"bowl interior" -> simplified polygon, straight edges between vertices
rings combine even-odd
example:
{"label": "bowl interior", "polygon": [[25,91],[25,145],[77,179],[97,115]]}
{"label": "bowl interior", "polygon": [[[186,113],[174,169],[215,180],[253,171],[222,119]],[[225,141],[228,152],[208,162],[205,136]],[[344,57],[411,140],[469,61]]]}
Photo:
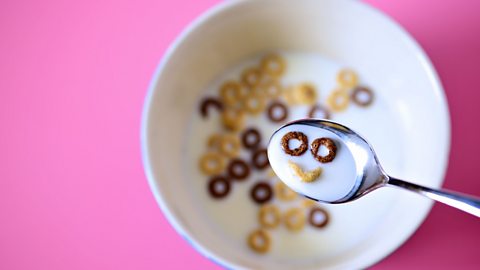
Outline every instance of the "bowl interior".
{"label": "bowl interior", "polygon": [[[262,0],[245,0],[241,1],[228,1],[214,8],[193,23],[177,40],[172,46],[155,74],[146,103],[142,133],[142,143],[145,167],[153,192],[167,217],[177,230],[205,255],[231,267],[284,269],[291,267],[283,263],[240,251],[213,230],[205,216],[196,210],[195,200],[189,192],[188,182],[185,178],[182,155],[185,151],[184,136],[195,136],[187,133],[190,117],[197,109],[198,98],[208,83],[224,70],[244,58],[260,52],[276,50],[293,50],[315,52],[355,68],[384,96],[388,97],[388,107],[396,112],[395,129],[383,129],[381,125],[364,133],[368,139],[369,133],[378,134],[387,139],[395,135],[390,148],[387,142],[377,149],[381,162],[383,156],[385,170],[393,175],[436,188],[442,184],[449,148],[449,120],[445,98],[435,72],[426,56],[414,41],[398,26],[379,12],[357,1],[331,0]],[[343,268],[359,268],[368,266],[386,256],[407,239],[421,223],[431,207],[431,201],[406,193],[401,193],[376,233],[350,251],[328,259],[312,263],[305,267]],[[390,152],[402,151],[400,166],[389,158]],[[362,131],[362,127],[345,119],[355,129]]]}

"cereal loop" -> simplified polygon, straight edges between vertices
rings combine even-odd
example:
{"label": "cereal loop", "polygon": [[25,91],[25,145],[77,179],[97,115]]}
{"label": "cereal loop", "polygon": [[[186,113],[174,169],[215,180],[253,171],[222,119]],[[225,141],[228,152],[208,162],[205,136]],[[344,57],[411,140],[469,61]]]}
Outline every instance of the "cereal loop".
{"label": "cereal loop", "polygon": [[[308,146],[308,139],[306,135],[301,132],[297,132],[293,131],[295,132],[289,132],[282,137],[281,144],[283,149],[286,154],[293,156],[299,156],[301,155],[307,150]],[[289,145],[289,141],[293,139],[294,139],[298,140],[302,143],[301,144],[298,148],[292,149],[290,149]]]}
{"label": "cereal loop", "polygon": [[291,231],[298,231],[300,230],[304,227],[305,223],[305,216],[301,208],[290,208],[284,215],[284,222],[287,228]]}
{"label": "cereal loop", "polygon": [[271,241],[270,236],[267,231],[266,231],[262,229],[259,229],[254,231],[249,235],[247,240],[249,245],[251,249],[258,253],[265,253],[269,251],[270,247],[270,243]]}
{"label": "cereal loop", "polygon": [[327,211],[319,207],[312,207],[314,208],[310,209],[309,216],[308,220],[311,225],[317,228],[322,228],[326,226],[329,222],[330,217]]}
{"label": "cereal loop", "polygon": [[306,83],[304,83],[294,87],[293,94],[293,98],[295,99],[296,103],[309,105],[313,105],[317,100],[317,93],[315,88],[312,84]]}
{"label": "cereal loop", "polygon": [[207,140],[207,146],[212,149],[217,150],[221,149],[220,148],[221,143],[222,139],[223,136],[220,134],[213,134],[209,136]]}
{"label": "cereal loop", "polygon": [[268,167],[269,166],[269,162],[267,153],[267,149],[263,148],[264,149],[259,149],[255,151],[252,155],[252,165],[257,169],[264,169]]}
{"label": "cereal loop", "polygon": [[212,175],[221,173],[223,170],[225,166],[222,156],[216,153],[206,153],[201,157],[200,162],[200,168],[204,174],[208,175]]}
{"label": "cereal loop", "polygon": [[267,182],[261,181],[254,185],[251,189],[250,195],[251,195],[252,200],[258,204],[262,204],[268,202],[273,196],[273,192],[270,186]]}
{"label": "cereal loop", "polygon": [[[312,106],[310,110],[309,109],[308,117],[311,118],[317,118],[326,119],[330,119],[330,113],[328,109],[321,105],[317,104],[317,105]],[[320,113],[321,113],[321,116],[319,117],[316,116]]]}
{"label": "cereal loop", "polygon": [[243,105],[245,109],[245,111],[253,115],[257,115],[262,112],[265,108],[265,100],[260,96],[252,94],[249,94],[243,101]]}
{"label": "cereal loop", "polygon": [[331,110],[335,112],[340,112],[346,110],[349,104],[349,97],[346,91],[337,89],[333,91],[330,95],[327,100],[327,102]]}
{"label": "cereal loop", "polygon": [[246,180],[250,173],[250,170],[246,162],[238,158],[236,158],[231,160],[227,168],[228,174],[232,179],[239,180],[239,181]]}
{"label": "cereal loop", "polygon": [[203,118],[209,117],[209,108],[213,107],[214,108],[219,111],[222,112],[224,108],[222,102],[215,98],[206,98],[201,101],[200,111]]}
{"label": "cereal loop", "polygon": [[266,96],[270,98],[277,98],[282,95],[283,90],[281,85],[278,81],[274,80],[271,80],[263,86],[264,91]]}
{"label": "cereal loop", "polygon": [[223,125],[227,130],[236,131],[240,130],[244,125],[245,121],[245,116],[244,112],[240,110],[231,109],[227,109],[223,111],[222,116],[222,123]]}
{"label": "cereal loop", "polygon": [[220,144],[220,152],[228,157],[234,157],[238,156],[240,149],[241,146],[240,141],[238,137],[232,134],[226,134],[221,137]]}
{"label": "cereal loop", "polygon": [[[312,142],[311,147],[311,152],[314,158],[318,161],[322,163],[326,163],[330,162],[335,158],[336,154],[337,148],[333,140],[332,140],[328,138],[317,138]],[[327,156],[322,156],[318,153],[322,145],[327,148],[328,152]]]}
{"label": "cereal loop", "polygon": [[258,86],[262,78],[261,77],[262,75],[260,71],[256,68],[249,68],[243,71],[241,78],[243,83],[247,86],[251,88],[253,88],[256,86]]}
{"label": "cereal loop", "polygon": [[282,95],[286,101],[288,105],[296,105],[297,103],[293,94],[294,88],[290,87],[288,87],[283,91]]}
{"label": "cereal loop", "polygon": [[308,208],[316,205],[316,202],[314,200],[308,199],[303,199],[302,202],[302,206],[306,208]]}
{"label": "cereal loop", "polygon": [[342,69],[337,75],[337,83],[342,87],[346,89],[350,89],[356,86],[357,86],[358,81],[358,77],[356,73],[353,70],[349,69]]}
{"label": "cereal loop", "polygon": [[241,85],[238,83],[234,81],[228,81],[222,85],[220,89],[220,96],[223,101],[224,102],[228,105],[232,106],[236,104],[241,97]]}
{"label": "cereal loop", "polygon": [[270,54],[263,58],[261,62],[261,67],[262,71],[272,77],[278,77],[282,76],[285,72],[286,68],[286,64],[284,59],[280,56],[276,54]]}
{"label": "cereal loop", "polygon": [[230,190],[230,182],[224,177],[220,176],[216,176],[211,178],[208,184],[208,189],[211,196],[216,199],[224,198],[225,197],[229,194]]}
{"label": "cereal loop", "polygon": [[271,121],[276,123],[281,122],[287,119],[288,115],[288,109],[286,105],[278,101],[273,101],[269,106],[267,111],[268,117]]}
{"label": "cereal loop", "polygon": [[260,145],[261,141],[261,135],[259,131],[257,129],[253,128],[248,128],[242,135],[242,143],[245,148],[250,149],[254,149],[258,147]]}
{"label": "cereal loop", "polygon": [[279,224],[281,220],[280,211],[275,205],[265,205],[261,207],[258,213],[259,224],[260,223],[262,227],[270,229],[276,228]]}
{"label": "cereal loop", "polygon": [[351,98],[354,103],[360,106],[365,107],[369,106],[373,101],[374,97],[372,90],[366,87],[363,87],[359,86],[361,87],[356,87],[353,91],[351,95]]}
{"label": "cereal loop", "polygon": [[297,193],[286,186],[283,182],[279,181],[275,184],[274,189],[275,187],[275,193],[278,198],[283,201],[291,201],[296,199],[297,197]]}

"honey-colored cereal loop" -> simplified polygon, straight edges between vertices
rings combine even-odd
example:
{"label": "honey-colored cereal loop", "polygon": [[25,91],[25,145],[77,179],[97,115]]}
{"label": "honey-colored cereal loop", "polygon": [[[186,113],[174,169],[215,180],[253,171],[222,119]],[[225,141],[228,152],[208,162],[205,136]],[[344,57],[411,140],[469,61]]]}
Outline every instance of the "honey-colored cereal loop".
{"label": "honey-colored cereal loop", "polygon": [[[330,218],[328,212],[325,210],[319,207],[312,207],[309,212],[309,216],[308,220],[311,225],[317,228],[322,228],[326,226],[329,222]],[[318,216],[322,216],[319,219]]]}
{"label": "honey-colored cereal loop", "polygon": [[220,91],[220,96],[223,102],[230,106],[234,106],[238,101],[241,97],[241,86],[238,82],[232,81],[227,81],[221,86]]}
{"label": "honey-colored cereal loop", "polygon": [[291,201],[296,199],[298,195],[297,194],[296,192],[292,190],[282,182],[280,181],[279,181],[275,184],[274,188],[276,196],[277,197],[281,200],[284,201]]}
{"label": "honey-colored cereal loop", "polygon": [[360,106],[365,107],[369,106],[373,101],[374,97],[372,90],[366,87],[359,86],[359,87],[354,88],[354,89],[351,95],[351,98],[354,103]]}
{"label": "honey-colored cereal loop", "polygon": [[268,167],[269,166],[269,162],[267,153],[267,149],[263,148],[255,151],[252,155],[252,165],[257,169],[264,169]]}
{"label": "honey-colored cereal loop", "polygon": [[266,230],[260,229],[256,229],[258,230],[253,231],[248,237],[247,241],[250,248],[254,251],[258,253],[265,253],[269,251],[271,244],[271,239],[269,234]]}
{"label": "honey-colored cereal loop", "polygon": [[314,105],[317,100],[317,93],[315,87],[311,84],[307,83],[303,83],[293,88],[293,94],[294,98],[297,103],[309,105]]}
{"label": "honey-colored cereal loop", "polygon": [[228,174],[229,175],[231,179],[236,179],[234,180],[242,181],[246,180],[250,173],[250,168],[249,168],[247,163],[239,158],[236,158],[231,160],[227,168]]}
{"label": "honey-colored cereal loop", "polygon": [[224,127],[228,130],[235,131],[239,131],[244,126],[245,122],[245,114],[243,111],[235,109],[228,108],[223,111],[222,116],[222,123]]}
{"label": "honey-colored cereal loop", "polygon": [[268,117],[271,121],[276,123],[284,121],[288,118],[288,110],[287,106],[279,101],[274,101],[268,106],[267,113]]}
{"label": "honey-colored cereal loop", "polygon": [[[330,119],[330,114],[329,110],[325,107],[319,104],[315,104],[317,105],[312,106],[310,110],[309,109],[308,117],[311,118],[315,118]],[[319,114],[320,112],[320,116],[316,116]]]}
{"label": "honey-colored cereal loop", "polygon": [[293,94],[294,88],[292,87],[288,87],[283,91],[282,95],[286,101],[288,105],[297,105],[297,103]]}
{"label": "honey-colored cereal loop", "polygon": [[250,193],[252,200],[258,204],[263,204],[271,200],[273,196],[273,192],[272,189],[268,183],[263,181],[259,181],[261,182],[256,183],[251,189]]}
{"label": "honey-colored cereal loop", "polygon": [[274,205],[270,204],[262,206],[259,210],[258,215],[259,222],[261,226],[265,228],[270,229],[276,228],[279,224],[281,220],[280,210]]}
{"label": "honey-colored cereal loop", "polygon": [[222,172],[225,166],[224,160],[220,154],[211,152],[203,155],[200,159],[200,168],[203,173],[207,175],[211,175],[218,174]]}
{"label": "honey-colored cereal loop", "polygon": [[308,208],[316,205],[316,202],[314,200],[308,199],[303,199],[302,202],[302,206],[306,208]]}
{"label": "honey-colored cereal loop", "polygon": [[272,77],[278,77],[282,76],[285,72],[286,68],[286,63],[285,61],[280,55],[276,54],[271,54],[264,57],[261,62],[261,70],[265,73]]}
{"label": "honey-colored cereal loop", "polygon": [[353,70],[349,69],[341,69],[337,75],[337,83],[342,87],[346,89],[350,89],[358,85],[358,77],[356,73]]}
{"label": "honey-colored cereal loop", "polygon": [[335,112],[340,112],[346,110],[349,104],[350,99],[349,96],[345,90],[336,89],[329,96],[327,100],[327,102],[331,110]]}
{"label": "honey-colored cereal loop", "polygon": [[212,149],[217,150],[221,149],[220,148],[221,143],[222,139],[223,136],[220,134],[213,134],[209,136],[207,140],[207,146]]}
{"label": "honey-colored cereal loop", "polygon": [[230,183],[227,178],[226,178],[222,176],[214,176],[209,180],[208,187],[209,194],[210,194],[212,198],[218,199],[226,197],[229,194],[230,190]]}
{"label": "honey-colored cereal loop", "polygon": [[305,215],[302,209],[300,208],[296,208],[296,207],[288,210],[284,215],[284,222],[287,228],[291,231],[297,231],[302,230],[305,224]]}
{"label": "honey-colored cereal loop", "polygon": [[[300,132],[288,132],[282,137],[281,144],[283,149],[286,154],[293,156],[299,156],[301,155],[307,150],[308,146],[308,139],[306,135],[304,133]],[[294,139],[298,140],[302,143],[301,144],[298,148],[292,149],[290,149],[289,145],[289,141],[293,139]]]}
{"label": "honey-colored cereal loop", "polygon": [[260,96],[253,94],[249,94],[243,101],[243,106],[246,112],[247,112],[253,115],[257,115],[263,111],[264,111],[265,107],[265,99]]}
{"label": "honey-colored cereal loop", "polygon": [[262,75],[260,70],[256,68],[249,68],[245,70],[244,70],[241,76],[242,82],[243,83],[247,86],[251,88],[255,88],[254,87],[259,85],[262,79],[261,77]]}
{"label": "honey-colored cereal loop", "polygon": [[223,105],[223,103],[219,100],[215,98],[210,97],[206,97],[208,98],[203,99],[200,106],[200,110],[202,117],[204,117],[205,118],[209,116],[209,111],[212,110],[208,108],[214,108],[220,112],[222,112],[224,108]]}
{"label": "honey-colored cereal loop", "polygon": [[250,129],[245,130],[242,135],[242,143],[245,148],[250,149],[255,149],[260,145],[261,141],[261,135],[259,131],[257,129],[253,128],[248,128]]}
{"label": "honey-colored cereal loop", "polygon": [[239,138],[233,134],[226,134],[221,137],[220,145],[220,149],[221,153],[229,157],[234,157],[238,156],[241,146]]}
{"label": "honey-colored cereal loop", "polygon": [[[311,144],[311,152],[314,158],[318,161],[322,163],[326,163],[330,162],[335,158],[336,154],[337,148],[333,140],[332,140],[328,138],[316,138]],[[322,156],[318,154],[319,151],[322,145],[327,148],[328,152],[327,156]]]}
{"label": "honey-colored cereal loop", "polygon": [[263,85],[262,84],[262,88],[264,92],[265,96],[266,96],[270,98],[277,98],[281,96],[283,91],[283,89],[280,83],[276,80],[271,80]]}

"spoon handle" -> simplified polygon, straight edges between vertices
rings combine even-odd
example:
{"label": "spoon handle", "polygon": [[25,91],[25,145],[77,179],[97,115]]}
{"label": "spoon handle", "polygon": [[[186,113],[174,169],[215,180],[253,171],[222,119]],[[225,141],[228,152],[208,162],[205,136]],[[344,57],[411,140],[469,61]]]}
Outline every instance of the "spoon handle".
{"label": "spoon handle", "polygon": [[450,191],[446,190],[438,189],[434,189],[422,186],[391,177],[390,176],[387,185],[389,185],[403,188],[425,196],[439,202],[443,203],[461,210],[476,216],[480,218],[480,199],[472,196]]}

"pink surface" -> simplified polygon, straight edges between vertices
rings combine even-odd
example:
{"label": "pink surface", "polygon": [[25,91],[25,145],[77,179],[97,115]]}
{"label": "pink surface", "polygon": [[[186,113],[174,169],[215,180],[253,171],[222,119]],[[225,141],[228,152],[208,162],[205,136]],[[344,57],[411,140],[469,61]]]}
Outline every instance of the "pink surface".
{"label": "pink surface", "polygon": [[[7,0],[0,4],[0,180],[0,269],[210,269],[218,267],[197,253],[174,232],[161,213],[148,187],[142,168],[139,146],[140,117],[145,93],[152,73],[169,44],[189,22],[218,1],[212,0],[99,1],[45,1]],[[480,1],[464,0],[421,1],[415,0],[368,0],[375,6],[389,14],[403,25],[424,47],[438,71],[446,90],[450,106],[453,132],[452,151],[445,187],[480,195],[480,182],[478,170],[480,98],[478,64],[480,60]],[[428,267],[432,269],[479,269],[478,249],[480,221],[473,217],[441,205],[436,205],[427,220],[412,238],[396,252],[375,266],[374,269],[415,269]]]}

